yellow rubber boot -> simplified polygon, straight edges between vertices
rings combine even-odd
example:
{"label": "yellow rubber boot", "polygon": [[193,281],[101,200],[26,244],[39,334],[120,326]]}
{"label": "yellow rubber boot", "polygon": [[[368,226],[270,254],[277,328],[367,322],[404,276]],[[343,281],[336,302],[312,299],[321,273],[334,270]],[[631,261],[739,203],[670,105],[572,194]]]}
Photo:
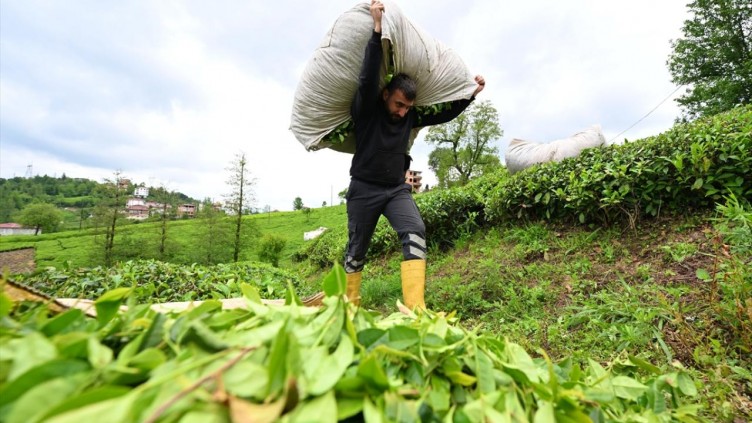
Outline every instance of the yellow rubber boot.
{"label": "yellow rubber boot", "polygon": [[401,262],[401,269],[402,287],[404,303],[411,311],[417,307],[426,310],[424,298],[426,268],[426,260],[409,260]]}
{"label": "yellow rubber boot", "polygon": [[346,273],[346,295],[349,301],[356,305],[360,305],[360,290],[362,278],[362,272],[355,272],[353,273]]}

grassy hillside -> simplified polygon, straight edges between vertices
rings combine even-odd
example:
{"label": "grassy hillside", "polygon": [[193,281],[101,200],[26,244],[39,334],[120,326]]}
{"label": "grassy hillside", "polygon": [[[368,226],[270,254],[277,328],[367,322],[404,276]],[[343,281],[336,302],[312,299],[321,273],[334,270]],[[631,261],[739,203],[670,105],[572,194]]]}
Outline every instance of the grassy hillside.
{"label": "grassy hillside", "polygon": [[[96,241],[95,229],[87,229],[80,231],[68,231],[31,237],[25,236],[0,237],[0,251],[15,249],[21,247],[35,247],[37,257],[37,267],[42,268],[49,266],[60,268],[68,261],[72,267],[96,266],[100,264],[96,259],[96,253],[102,248]],[[283,238],[286,242],[279,267],[291,267],[290,256],[304,246],[304,233],[321,227],[334,228],[346,225],[346,212],[344,204],[337,206],[313,209],[307,214],[302,211],[288,212],[278,212],[246,216],[245,219],[254,223],[259,232],[255,239],[259,239],[265,234],[272,234]],[[138,252],[143,253],[142,258],[155,258],[160,228],[159,223],[138,223],[120,227],[117,232],[116,243],[138,246]],[[168,241],[176,257],[182,257],[195,246],[195,242],[203,222],[197,219],[168,222]],[[251,243],[241,255],[252,260],[256,258],[255,244]]]}

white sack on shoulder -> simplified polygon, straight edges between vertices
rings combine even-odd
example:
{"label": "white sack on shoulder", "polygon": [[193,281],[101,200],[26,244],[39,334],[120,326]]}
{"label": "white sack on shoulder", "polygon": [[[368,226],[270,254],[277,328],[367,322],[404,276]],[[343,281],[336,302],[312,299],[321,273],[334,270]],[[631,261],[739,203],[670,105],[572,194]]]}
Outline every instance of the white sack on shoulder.
{"label": "white sack on shoulder", "polygon": [[[293,103],[290,129],[298,140],[309,151],[328,147],[336,150],[350,153],[354,152],[354,140],[352,136],[342,145],[332,145],[322,140],[324,136],[350,119],[350,106],[357,87],[366,45],[372,34],[373,22],[369,9],[369,3],[361,3],[339,16],[307,64],[296,90]],[[404,72],[417,81],[417,91],[416,106],[436,104],[470,97],[476,88],[474,77],[456,53],[411,23],[393,2],[386,0],[382,23],[382,44],[385,52],[381,72],[383,78],[387,71],[389,46],[391,42],[394,59],[395,73]],[[417,135],[417,131],[413,131],[412,139]]]}
{"label": "white sack on shoulder", "polygon": [[556,162],[569,158],[578,156],[584,149],[603,146],[606,142],[600,125],[594,125],[567,138],[553,141],[545,144],[517,139],[512,140],[505,155],[506,166],[511,174],[515,173],[539,163]]}

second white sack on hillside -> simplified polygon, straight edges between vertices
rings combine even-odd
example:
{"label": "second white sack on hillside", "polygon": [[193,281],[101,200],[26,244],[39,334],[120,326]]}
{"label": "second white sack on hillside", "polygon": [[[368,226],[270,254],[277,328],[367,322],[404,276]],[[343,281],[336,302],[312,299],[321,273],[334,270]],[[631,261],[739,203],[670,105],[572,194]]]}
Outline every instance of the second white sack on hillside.
{"label": "second white sack on hillside", "polygon": [[593,125],[588,128],[578,132],[569,137],[552,141],[548,143],[541,143],[517,139],[512,140],[505,155],[507,169],[513,174],[536,164],[561,161],[566,158],[576,157],[584,150],[588,148],[602,147],[606,142],[600,125]]}

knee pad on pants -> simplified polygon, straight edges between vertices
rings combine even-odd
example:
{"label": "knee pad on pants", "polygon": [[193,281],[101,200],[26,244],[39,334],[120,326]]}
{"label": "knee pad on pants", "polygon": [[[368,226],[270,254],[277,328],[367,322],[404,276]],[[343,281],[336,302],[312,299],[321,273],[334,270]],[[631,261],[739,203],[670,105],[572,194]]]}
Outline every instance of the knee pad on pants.
{"label": "knee pad on pants", "polygon": [[402,240],[403,256],[405,260],[411,260],[418,259],[425,260],[427,255],[427,249],[425,237],[423,235],[415,233],[408,233],[403,235]]}

